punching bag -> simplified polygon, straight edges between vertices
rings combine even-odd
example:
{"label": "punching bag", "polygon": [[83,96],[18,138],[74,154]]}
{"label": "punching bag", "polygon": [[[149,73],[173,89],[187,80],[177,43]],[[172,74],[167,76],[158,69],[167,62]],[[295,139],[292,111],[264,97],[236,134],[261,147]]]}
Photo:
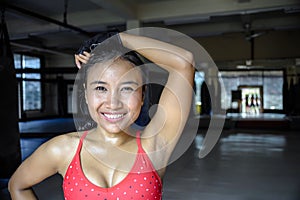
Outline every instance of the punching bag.
{"label": "punching bag", "polygon": [[288,82],[287,79],[286,74],[284,74],[283,79],[283,86],[282,90],[283,98],[283,109],[284,113],[288,115],[289,113],[289,104],[288,106],[289,98],[288,86]]}
{"label": "punching bag", "polygon": [[294,78],[293,76],[290,80],[289,89],[289,96],[288,100],[289,98],[288,106],[289,104],[288,110],[289,108],[289,113],[290,115],[294,115],[295,107],[295,105],[296,101],[295,103],[296,88],[296,84],[294,80]]}
{"label": "punching bag", "polygon": [[14,61],[12,52],[10,46],[8,33],[6,25],[4,18],[4,11],[2,11],[1,25],[0,30],[1,37],[0,46],[0,90],[1,94],[0,103],[0,178],[9,178],[19,165],[21,161],[20,142],[20,138],[18,120],[18,102],[17,83],[14,65]]}
{"label": "punching bag", "polygon": [[209,115],[211,114],[212,104],[211,95],[209,91],[208,86],[204,80],[201,86],[201,114],[204,115]]}

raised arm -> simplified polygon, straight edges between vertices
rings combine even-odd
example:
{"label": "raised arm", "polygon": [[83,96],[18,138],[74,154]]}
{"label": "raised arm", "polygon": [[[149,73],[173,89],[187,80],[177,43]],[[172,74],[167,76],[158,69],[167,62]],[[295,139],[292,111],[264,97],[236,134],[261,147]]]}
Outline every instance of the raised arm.
{"label": "raised arm", "polygon": [[124,33],[120,33],[121,40],[123,45],[128,48],[136,51],[159,66],[168,71],[169,75],[168,80],[165,86],[159,101],[159,106],[157,111],[150,123],[145,129],[144,134],[157,135],[153,138],[157,141],[154,144],[168,143],[172,141],[175,146],[181,134],[189,114],[192,98],[194,74],[194,61],[192,53],[184,49],[174,45],[157,40],[146,37],[132,35]]}
{"label": "raised arm", "polygon": [[56,173],[60,170],[63,165],[65,161],[66,157],[63,152],[64,151],[60,146],[64,147],[67,143],[63,142],[67,140],[67,136],[59,136],[43,144],[29,157],[22,163],[16,171],[11,178],[9,182],[9,190],[12,200],[29,200],[37,199],[34,194],[32,190],[32,186],[42,181],[46,178]]}

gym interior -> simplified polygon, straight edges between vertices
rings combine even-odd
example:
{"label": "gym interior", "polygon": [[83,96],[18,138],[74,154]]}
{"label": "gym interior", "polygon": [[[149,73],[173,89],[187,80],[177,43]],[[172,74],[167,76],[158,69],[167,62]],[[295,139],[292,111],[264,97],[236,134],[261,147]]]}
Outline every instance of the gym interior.
{"label": "gym interior", "polygon": [[[75,119],[78,108],[74,92],[76,88],[75,82],[78,70],[74,62],[74,54],[83,42],[97,34],[104,34],[113,30],[124,31],[136,28],[155,27],[170,29],[185,34],[199,44],[210,56],[216,68],[198,66],[195,74],[193,102],[184,134],[193,138],[187,144],[183,141],[179,149],[184,149],[181,155],[170,163],[164,179],[163,199],[168,200],[197,199],[213,200],[221,199],[226,200],[300,200],[300,20],[300,3],[296,0],[267,0],[263,1],[249,0],[216,1],[202,0],[162,0],[130,0],[126,1],[78,0],[51,1],[11,0],[1,3],[0,90],[0,128],[0,200],[10,200],[7,185],[10,177],[21,162],[43,143],[53,137],[77,130]],[[40,200],[64,199],[62,191],[62,177],[57,174],[32,188]],[[150,101],[156,104],[163,86],[155,84],[151,88]],[[151,71],[148,75],[164,79],[165,73],[158,71]]]}

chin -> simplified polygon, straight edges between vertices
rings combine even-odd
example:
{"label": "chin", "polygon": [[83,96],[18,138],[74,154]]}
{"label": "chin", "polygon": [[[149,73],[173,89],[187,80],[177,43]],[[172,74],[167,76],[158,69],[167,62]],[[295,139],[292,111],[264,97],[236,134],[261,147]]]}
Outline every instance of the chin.
{"label": "chin", "polygon": [[128,134],[129,134],[129,127],[131,127],[127,125],[125,126],[118,124],[116,124],[112,126],[103,126],[101,127],[107,131],[105,132],[112,134],[116,134],[124,132]]}

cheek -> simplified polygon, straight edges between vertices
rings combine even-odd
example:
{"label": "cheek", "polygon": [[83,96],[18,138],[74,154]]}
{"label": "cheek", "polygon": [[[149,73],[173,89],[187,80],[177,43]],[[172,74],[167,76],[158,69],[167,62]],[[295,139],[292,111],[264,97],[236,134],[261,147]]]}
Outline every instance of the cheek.
{"label": "cheek", "polygon": [[127,99],[127,106],[132,109],[136,109],[141,107],[142,105],[142,97],[141,93],[137,93],[139,92],[135,93],[134,93],[130,95]]}
{"label": "cheek", "polygon": [[105,97],[103,96],[105,95],[98,95],[93,92],[89,92],[88,94],[87,92],[87,96],[86,101],[89,107],[93,108],[94,107],[102,103],[103,102]]}

